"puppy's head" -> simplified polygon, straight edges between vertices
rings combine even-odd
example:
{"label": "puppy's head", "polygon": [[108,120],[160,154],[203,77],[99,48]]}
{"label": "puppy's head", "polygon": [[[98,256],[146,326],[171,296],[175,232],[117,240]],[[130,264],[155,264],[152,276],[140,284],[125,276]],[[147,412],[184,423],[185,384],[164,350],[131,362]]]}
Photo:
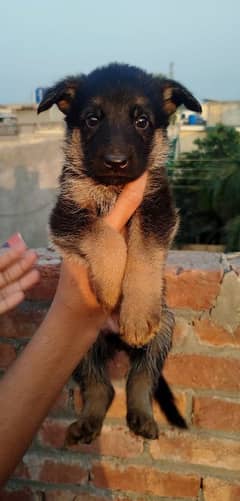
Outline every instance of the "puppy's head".
{"label": "puppy's head", "polygon": [[172,80],[158,78],[135,67],[122,64],[113,64],[96,70],[87,75],[66,78],[47,91],[38,109],[39,113],[50,108],[53,104],[57,104],[60,110],[65,114],[68,131],[68,138],[71,138],[72,132],[77,129],[79,133],[79,148],[76,148],[75,155],[81,155],[80,169],[87,175],[103,184],[123,184],[140,176],[146,169],[148,165],[148,160],[153,148],[156,131],[160,130],[164,136],[171,115],[182,103],[189,109],[197,112],[201,112],[201,106],[188,90],[178,83]]}

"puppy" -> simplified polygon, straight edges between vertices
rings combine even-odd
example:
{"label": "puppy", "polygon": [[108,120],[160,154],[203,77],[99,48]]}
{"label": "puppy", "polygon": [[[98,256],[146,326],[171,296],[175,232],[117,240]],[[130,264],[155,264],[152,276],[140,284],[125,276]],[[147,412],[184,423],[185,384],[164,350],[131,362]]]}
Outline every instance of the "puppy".
{"label": "puppy", "polygon": [[[47,91],[38,109],[39,113],[56,104],[66,117],[65,161],[60,179],[60,193],[50,218],[50,229],[52,241],[63,256],[84,261],[88,267],[91,284],[99,302],[106,311],[119,313],[119,335],[115,335],[108,326],[101,332],[95,344],[75,371],[75,377],[81,388],[83,399],[83,409],[79,420],[70,427],[67,439],[68,443],[82,442],[89,443],[100,433],[104,417],[113,399],[114,391],[106,371],[106,363],[118,349],[127,351],[130,361],[130,369],[127,381],[127,421],[131,430],[145,437],[153,439],[158,436],[158,429],[152,414],[152,398],[157,389],[164,361],[170,348],[174,321],[164,302],[164,269],[167,252],[177,229],[178,219],[167,178],[165,168],[168,151],[167,128],[170,117],[181,104],[198,113],[202,107],[187,89],[175,81],[156,77],[135,67],[122,64],[111,64],[86,75],[65,78]],[[142,203],[128,223],[126,238],[107,225],[103,218],[114,205],[124,185],[148,170],[148,179]]]}

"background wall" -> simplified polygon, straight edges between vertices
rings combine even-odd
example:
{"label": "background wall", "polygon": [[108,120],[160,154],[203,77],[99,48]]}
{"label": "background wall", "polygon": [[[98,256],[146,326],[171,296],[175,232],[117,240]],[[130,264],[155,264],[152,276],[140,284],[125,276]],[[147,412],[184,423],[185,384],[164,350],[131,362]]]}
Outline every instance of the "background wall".
{"label": "background wall", "polygon": [[[167,268],[168,305],[175,311],[176,323],[173,349],[165,366],[164,374],[175,396],[176,405],[188,424],[188,428],[185,432],[169,426],[156,404],[154,409],[160,430],[159,439],[154,441],[145,440],[130,433],[125,422],[125,378],[128,368],[128,361],[122,352],[109,365],[109,370],[115,386],[116,396],[109,411],[100,437],[90,445],[82,445],[66,448],[64,442],[66,428],[81,410],[81,396],[78,388],[71,380],[66,386],[39,431],[27,453],[4,490],[0,491],[0,499],[4,501],[106,501],[110,499],[117,501],[135,500],[142,501],[240,501],[240,398],[240,313],[239,308],[240,286],[240,260],[238,255],[230,255],[175,251],[170,253]],[[57,283],[59,268],[59,260],[55,253],[39,250],[39,266],[42,278],[40,284],[32,290],[24,304],[12,313],[0,318],[0,366],[3,373],[32,335],[44,316],[51,300]]]}
{"label": "background wall", "polygon": [[48,217],[55,199],[59,175],[62,165],[62,148],[63,128],[52,128],[51,131],[43,131],[7,138],[0,139],[0,242],[4,241],[13,232],[20,230],[28,245],[33,247],[48,246],[48,233],[47,229]]}

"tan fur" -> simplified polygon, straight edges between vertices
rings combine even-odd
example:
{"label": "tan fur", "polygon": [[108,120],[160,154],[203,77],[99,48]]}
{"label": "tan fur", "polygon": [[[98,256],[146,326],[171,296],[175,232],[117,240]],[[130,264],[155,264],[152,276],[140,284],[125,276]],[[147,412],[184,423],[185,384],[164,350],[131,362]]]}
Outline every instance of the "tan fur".
{"label": "tan fur", "polygon": [[59,110],[65,114],[67,114],[68,111],[70,107],[70,105],[69,101],[65,100],[66,99],[61,99],[57,104],[59,109],[61,109]]}
{"label": "tan fur", "polygon": [[159,249],[153,241],[145,241],[141,232],[140,228],[138,215],[136,213],[131,227],[128,244],[128,253],[126,269],[123,284],[123,297],[120,312],[120,334],[127,343],[133,346],[141,346],[149,342],[159,330],[160,326],[163,289],[163,275],[166,253],[166,249]]}
{"label": "tan fur", "polygon": [[136,96],[135,101],[136,104],[140,106],[142,106],[146,105],[148,101],[147,102],[147,98],[144,98],[146,97],[139,95],[141,96]]}
{"label": "tan fur", "polygon": [[147,171],[149,172],[147,183],[145,190],[144,195],[151,196],[157,190],[159,190],[159,176],[157,176],[157,180],[156,182],[153,175],[155,171],[159,171],[162,170],[165,177],[165,168],[164,166],[167,160],[168,152],[168,140],[166,135],[161,129],[156,129],[154,137],[152,150],[149,155]]}
{"label": "tan fur", "polygon": [[84,264],[87,266],[86,260],[82,257],[76,253],[76,239],[68,237],[66,241],[66,237],[58,237],[50,232],[49,233],[49,237],[54,247],[62,257],[75,262],[78,264]]}
{"label": "tan fur", "polygon": [[62,112],[65,114],[67,114],[70,108],[71,102],[71,101],[74,97],[76,93],[76,87],[72,84],[70,83],[64,92],[68,95],[69,99],[61,99],[56,102],[58,103],[56,103],[61,112]]}
{"label": "tan fur", "polygon": [[170,87],[166,87],[163,92],[163,108],[165,112],[169,115],[170,115],[173,113],[175,113],[177,107],[175,103],[172,100],[172,88]]}
{"label": "tan fur", "polygon": [[83,162],[83,156],[81,136],[80,130],[78,128],[74,128],[67,136],[65,143],[64,149],[65,157],[65,163],[64,167],[65,169],[69,167],[70,171],[75,170],[78,175],[80,171],[81,173]]}
{"label": "tan fur", "polygon": [[147,171],[152,172],[164,166],[167,159],[169,146],[167,137],[166,132],[160,129],[156,129],[155,134],[154,132],[153,144],[152,149],[149,155]]}
{"label": "tan fur", "polygon": [[96,208],[103,216],[108,214],[111,209],[114,205],[116,201],[118,193],[113,187],[108,187],[103,185],[99,185],[89,178],[84,177],[79,180],[73,179],[69,179],[64,185],[62,189],[65,198],[68,198],[78,204],[82,208],[87,208],[92,209],[93,212],[96,213]]}

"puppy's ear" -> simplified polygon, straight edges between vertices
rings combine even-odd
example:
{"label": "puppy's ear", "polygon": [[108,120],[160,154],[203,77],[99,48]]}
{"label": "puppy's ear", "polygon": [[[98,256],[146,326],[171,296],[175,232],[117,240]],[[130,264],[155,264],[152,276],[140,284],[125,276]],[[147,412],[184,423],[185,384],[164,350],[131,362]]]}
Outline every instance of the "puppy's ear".
{"label": "puppy's ear", "polygon": [[37,110],[38,114],[50,108],[55,103],[63,113],[67,115],[70,108],[71,104],[74,99],[77,90],[81,83],[82,77],[79,77],[69,77],[57,83],[55,86],[48,88],[44,94],[43,98],[39,105]]}
{"label": "puppy's ear", "polygon": [[200,104],[196,98],[183,86],[179,83],[173,80],[163,79],[161,82],[161,91],[163,103],[163,108],[167,116],[169,116],[174,113],[179,106],[183,105],[190,110],[201,113],[202,109]]}

